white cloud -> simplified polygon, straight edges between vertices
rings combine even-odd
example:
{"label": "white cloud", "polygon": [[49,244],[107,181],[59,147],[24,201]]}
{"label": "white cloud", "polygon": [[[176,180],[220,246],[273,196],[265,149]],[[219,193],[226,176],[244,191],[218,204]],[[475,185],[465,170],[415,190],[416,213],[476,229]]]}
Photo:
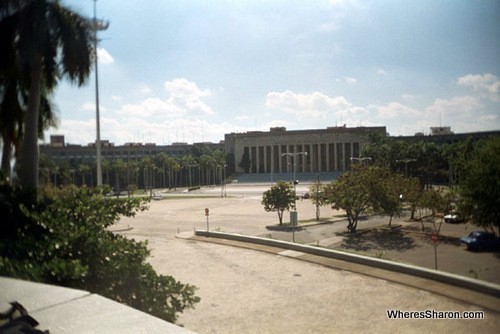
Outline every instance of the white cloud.
{"label": "white cloud", "polygon": [[323,118],[333,112],[350,107],[351,105],[344,96],[331,97],[320,92],[314,92],[310,94],[298,94],[288,90],[283,92],[271,92],[267,94],[265,105],[269,108],[280,110],[291,113],[300,118],[307,118],[311,117],[318,118]]}
{"label": "white cloud", "polygon": [[434,103],[430,106],[425,109],[425,112],[429,115],[435,115],[439,114],[443,116],[447,116],[451,118],[462,118],[470,116],[477,114],[482,106],[478,98],[470,96],[460,96],[458,97],[454,97],[450,99],[436,99]]}
{"label": "white cloud", "polygon": [[[131,117],[155,117],[159,120],[164,120],[166,117],[171,118],[180,116],[207,115],[215,114],[211,107],[201,100],[211,94],[209,90],[202,90],[198,88],[196,84],[185,79],[176,79],[171,81],[167,81],[164,85],[168,95],[166,99],[155,97],[148,98],[138,103],[131,103],[123,105],[121,113]],[[142,91],[151,91],[148,86],[143,86]]]}
{"label": "white cloud", "polygon": [[195,82],[191,82],[184,78],[178,78],[173,80],[165,82],[164,86],[168,92],[172,97],[181,98],[199,98],[211,95],[211,93],[209,89],[203,90],[199,89]]}
{"label": "white cloud", "polygon": [[369,110],[367,108],[361,107],[353,106],[336,113],[339,114],[340,112],[343,114],[360,117],[361,116],[365,116],[369,114]]}
{"label": "white cloud", "polygon": [[181,78],[167,81],[164,85],[169,95],[168,102],[177,108],[189,112],[200,112],[206,115],[213,115],[214,111],[206,103],[202,101],[202,98],[207,97],[211,95],[211,91],[208,89],[203,90],[199,89],[196,83],[188,81],[187,79]]}
{"label": "white cloud", "polygon": [[139,103],[133,104],[125,104],[122,108],[121,114],[126,115],[130,117],[154,117],[159,118],[178,115],[182,114],[184,111],[168,101],[161,100],[160,98],[149,98]]}
{"label": "white cloud", "polygon": [[383,119],[390,119],[395,118],[410,117],[415,116],[421,114],[417,110],[413,109],[398,102],[391,102],[385,106],[369,106],[377,111],[379,117]]}
{"label": "white cloud", "polygon": [[114,61],[113,57],[108,53],[106,49],[102,48],[97,48],[97,52],[98,60],[99,64],[103,64],[105,65],[113,63]]}
{"label": "white cloud", "polygon": [[488,73],[483,75],[474,75],[470,74],[457,79],[458,84],[467,87],[472,87],[474,91],[482,95],[486,96],[492,100],[496,102],[500,102],[500,80],[493,74]]}
{"label": "white cloud", "polygon": [[376,71],[377,74],[380,75],[386,75],[388,74],[385,70],[381,68],[377,68]]}

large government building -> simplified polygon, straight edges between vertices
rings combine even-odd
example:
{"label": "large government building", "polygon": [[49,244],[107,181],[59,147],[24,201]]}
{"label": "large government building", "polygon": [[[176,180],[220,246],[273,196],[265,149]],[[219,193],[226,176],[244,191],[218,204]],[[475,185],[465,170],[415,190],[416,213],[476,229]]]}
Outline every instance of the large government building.
{"label": "large government building", "polygon": [[[224,140],[217,143],[174,143],[170,145],[157,145],[153,143],[129,143],[117,146],[107,141],[102,141],[102,153],[103,159],[111,160],[120,159],[124,161],[140,160],[146,157],[153,157],[162,152],[170,156],[180,157],[211,150],[219,150],[225,152],[226,162],[223,173],[253,176],[256,181],[260,177],[290,177],[290,173],[301,173],[301,178],[314,177],[321,174],[326,178],[331,178],[349,169],[352,162],[361,160],[360,154],[362,146],[369,141],[371,135],[388,136],[385,126],[373,127],[330,127],[323,129],[297,130],[288,130],[283,127],[275,127],[267,131],[253,131],[225,134]],[[40,145],[40,152],[56,163],[66,161],[74,166],[83,163],[95,162],[96,152],[95,142],[84,146],[65,143],[64,136],[51,136],[50,144]],[[413,136],[390,137],[394,140],[413,141],[430,141],[440,143],[450,143],[468,138],[476,140],[481,138],[500,135],[500,131],[494,131],[454,134],[449,127],[432,127],[429,135],[418,133]]]}
{"label": "large government building", "polygon": [[335,172],[348,170],[351,158],[359,157],[361,145],[369,141],[369,136],[376,133],[386,136],[386,127],[357,127],[353,128],[343,127],[329,127],[325,129],[287,131],[284,127],[271,128],[269,132],[256,131],[241,133],[234,133],[226,134],[224,139],[226,155],[232,157],[233,170],[240,173],[288,173],[292,172],[303,173]]}

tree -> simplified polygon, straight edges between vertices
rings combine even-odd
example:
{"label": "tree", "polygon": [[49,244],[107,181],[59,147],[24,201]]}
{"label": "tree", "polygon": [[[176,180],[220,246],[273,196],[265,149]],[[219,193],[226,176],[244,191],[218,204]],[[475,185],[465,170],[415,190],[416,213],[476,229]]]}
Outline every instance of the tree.
{"label": "tree", "polygon": [[309,195],[312,202],[316,207],[316,220],[320,220],[320,206],[325,205],[325,199],[323,193],[323,186],[318,176],[314,183],[311,185],[309,189],[310,193]]}
{"label": "tree", "polygon": [[174,183],[173,187],[175,190],[177,186],[177,182],[176,179],[177,173],[180,168],[180,165],[178,160],[176,157],[168,156],[168,160],[166,162],[168,167],[169,181],[169,189],[173,188],[172,187],[172,183]]}
{"label": "tree", "polygon": [[373,208],[376,213],[389,216],[389,225],[390,227],[394,216],[398,216],[402,213],[403,207],[403,201],[405,190],[409,186],[410,182],[399,174],[392,173],[387,169],[379,180],[373,187]]}
{"label": "tree", "polygon": [[83,163],[81,164],[80,164],[78,168],[80,172],[81,177],[81,181],[82,185],[87,185],[86,179],[86,175],[90,173],[91,169],[88,164]]}
{"label": "tree", "polygon": [[[431,188],[423,190],[419,200],[419,207],[423,209],[430,210],[431,214],[426,216],[431,218],[432,223],[436,232],[439,233],[441,225],[443,220],[444,214],[450,206],[451,198],[451,194],[444,194],[442,190],[438,189]],[[440,223],[438,228],[435,227],[436,218],[441,218]],[[422,231],[424,231],[425,227],[422,220]]]}
{"label": "tree", "polygon": [[474,143],[471,137],[464,140],[456,142],[451,144],[445,145],[443,153],[448,163],[449,177],[449,186],[453,187],[459,184],[462,177],[466,172],[467,168],[467,163],[471,158],[472,154],[474,150]]}
{"label": "tree", "polygon": [[[15,78],[6,78],[0,79],[0,131],[3,144],[1,170],[6,177],[10,179],[11,169],[11,162],[14,154],[18,158],[20,145],[24,134],[24,122],[27,105],[27,99],[28,92],[23,86],[22,82]],[[43,134],[44,130],[56,125],[57,119],[54,113],[52,104],[49,97],[50,93],[44,88],[40,100],[40,104],[38,138],[43,138]]]}
{"label": "tree", "polygon": [[407,179],[406,184],[403,195],[403,201],[409,205],[411,211],[410,218],[412,220],[415,218],[414,215],[420,199],[422,195],[422,191],[423,189],[420,181],[417,177]]}
{"label": "tree", "polygon": [[276,211],[278,215],[279,220],[279,224],[282,225],[283,219],[283,214],[285,210],[288,210],[292,207],[295,200],[295,193],[292,185],[286,182],[282,181],[278,181],[276,185],[272,186],[270,189],[263,193],[263,198],[261,202],[264,206],[264,210],[268,212],[272,212]]}
{"label": "tree", "polygon": [[458,210],[460,215],[469,220],[474,224],[493,231],[497,228],[497,234],[500,235],[500,138],[496,137],[485,141],[478,142],[473,154],[464,171],[463,178],[460,183],[459,190],[460,199],[458,204]]}
{"label": "tree", "polygon": [[16,62],[12,66],[19,66],[20,78],[27,78],[25,82],[29,82],[29,91],[23,137],[20,149],[20,157],[18,163],[18,178],[21,185],[28,188],[36,188],[38,184],[38,145],[40,101],[44,89],[50,91],[55,87],[59,78],[64,76],[81,86],[89,75],[91,66],[92,49],[91,42],[91,27],[89,20],[65,7],[57,0],[39,0],[37,1],[8,1],[7,7],[11,9],[2,19],[2,23],[8,22],[12,32],[8,34],[9,39],[5,43],[16,52]]}
{"label": "tree", "polygon": [[146,242],[138,242],[112,232],[107,229],[121,216],[132,216],[138,211],[146,209],[145,202],[136,198],[109,198],[105,196],[109,188],[70,187],[41,189],[37,199],[26,195],[25,189],[13,188],[0,181],[0,213],[3,219],[0,230],[0,275],[19,278],[85,290],[117,301],[171,322],[175,322],[178,316],[184,309],[193,307],[200,299],[195,295],[196,287],[179,282],[170,276],[158,275],[148,261],[150,254]]}
{"label": "tree", "polygon": [[4,83],[0,83],[1,90],[0,101],[0,129],[3,147],[2,148],[2,156],[1,169],[4,175],[8,178],[10,178],[11,172],[11,161],[13,149],[17,150],[22,137],[22,130],[24,117],[23,114],[23,107],[19,101],[17,84],[18,84],[16,80],[11,80]]}
{"label": "tree", "polygon": [[119,159],[117,159],[112,162],[112,166],[111,166],[113,170],[115,175],[115,179],[114,188],[116,193],[119,193],[121,189],[120,182],[120,178],[123,172],[126,168],[126,165],[123,160]]}
{"label": "tree", "polygon": [[148,156],[147,156],[143,158],[141,162],[141,166],[143,170],[144,190],[146,193],[149,185],[150,193],[150,197],[153,197],[153,193],[152,195],[153,189],[154,165],[153,159]]}
{"label": "tree", "polygon": [[351,171],[345,173],[335,181],[329,184],[324,186],[323,191],[325,198],[325,203],[331,205],[333,209],[342,209],[346,211],[348,222],[347,228],[350,233],[356,232],[359,216],[365,211],[373,207],[374,199],[374,189],[379,186],[379,183],[387,173],[387,169],[376,166],[366,166],[361,164],[353,167]]}
{"label": "tree", "polygon": [[246,173],[248,173],[249,172],[252,165],[252,160],[251,162],[250,156],[248,150],[245,150],[243,154],[240,162],[239,165],[244,171]]}
{"label": "tree", "polygon": [[107,159],[103,159],[101,162],[101,166],[102,170],[106,176],[104,184],[106,185],[110,185],[109,177],[111,169],[111,164],[112,164],[111,160]]}

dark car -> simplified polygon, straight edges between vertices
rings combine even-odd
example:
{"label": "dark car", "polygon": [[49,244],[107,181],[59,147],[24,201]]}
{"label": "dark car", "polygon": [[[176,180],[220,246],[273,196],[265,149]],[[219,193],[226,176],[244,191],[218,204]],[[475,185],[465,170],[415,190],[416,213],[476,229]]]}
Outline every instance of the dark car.
{"label": "dark car", "polygon": [[496,249],[500,249],[500,238],[493,233],[482,231],[477,231],[469,233],[469,235],[460,239],[461,243],[466,245],[468,250],[481,250]]}

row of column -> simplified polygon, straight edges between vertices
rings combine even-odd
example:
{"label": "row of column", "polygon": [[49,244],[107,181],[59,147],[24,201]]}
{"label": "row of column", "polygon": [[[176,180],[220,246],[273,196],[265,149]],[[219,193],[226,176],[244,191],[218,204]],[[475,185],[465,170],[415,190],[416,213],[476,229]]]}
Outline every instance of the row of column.
{"label": "row of column", "polygon": [[244,151],[249,156],[251,165],[250,170],[251,173],[269,173],[274,172],[278,173],[287,172],[293,172],[294,168],[296,172],[323,172],[344,171],[350,168],[350,157],[359,157],[359,142],[349,142],[347,143],[334,143],[300,144],[274,145],[244,147]]}

